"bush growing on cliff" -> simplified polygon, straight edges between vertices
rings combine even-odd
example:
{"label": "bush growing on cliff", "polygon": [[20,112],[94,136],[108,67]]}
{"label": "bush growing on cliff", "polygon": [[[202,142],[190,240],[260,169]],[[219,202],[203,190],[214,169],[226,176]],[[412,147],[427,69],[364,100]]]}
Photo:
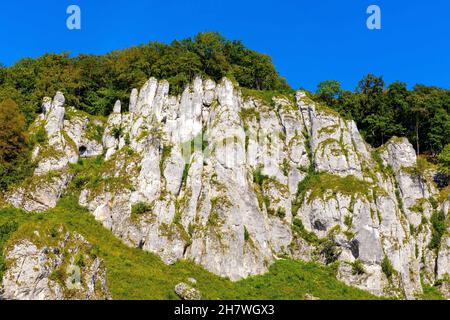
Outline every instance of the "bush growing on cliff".
{"label": "bush growing on cliff", "polygon": [[337,246],[335,242],[331,239],[326,239],[322,244],[321,252],[319,253],[324,256],[325,260],[325,263],[328,265],[333,263],[337,261],[341,253],[341,251]]}
{"label": "bush growing on cliff", "polygon": [[130,213],[134,216],[137,216],[145,214],[153,211],[153,206],[147,203],[141,202],[138,203],[132,206],[132,213]]}
{"label": "bush growing on cliff", "polygon": [[299,218],[295,218],[293,221],[292,229],[295,234],[296,234],[306,241],[311,244],[317,244],[319,243],[319,239],[315,233],[314,232],[310,232],[304,227],[303,223]]}
{"label": "bush growing on cliff", "polygon": [[385,274],[388,279],[389,279],[394,275],[396,274],[396,271],[393,266],[391,262],[387,256],[385,256],[383,260],[381,265],[383,273]]}
{"label": "bush growing on cliff", "polygon": [[3,274],[6,268],[6,266],[4,260],[3,253],[4,245],[11,235],[13,233],[18,229],[18,223],[15,221],[7,221],[7,222],[0,224],[0,282],[3,277]]}
{"label": "bush growing on cliff", "polygon": [[438,158],[439,164],[439,168],[441,172],[447,175],[450,175],[450,143],[445,146],[445,147],[439,155]]}
{"label": "bush growing on cliff", "polygon": [[265,181],[269,178],[268,176],[263,174],[262,172],[263,168],[262,166],[259,166],[254,170],[253,175],[253,182],[257,184],[258,186],[262,187]]}
{"label": "bush growing on cliff", "polygon": [[356,259],[352,264],[352,271],[353,275],[362,275],[366,273],[363,262],[359,259]]}
{"label": "bush growing on cliff", "polygon": [[432,250],[439,250],[441,245],[443,235],[444,235],[446,228],[446,217],[443,211],[435,211],[432,216],[431,218],[432,230],[432,238],[429,247]]}
{"label": "bush growing on cliff", "polygon": [[11,98],[0,103],[0,190],[5,190],[13,184],[22,180],[23,177],[29,175],[32,169],[30,158],[29,145],[28,137],[25,131],[25,119],[15,102]]}

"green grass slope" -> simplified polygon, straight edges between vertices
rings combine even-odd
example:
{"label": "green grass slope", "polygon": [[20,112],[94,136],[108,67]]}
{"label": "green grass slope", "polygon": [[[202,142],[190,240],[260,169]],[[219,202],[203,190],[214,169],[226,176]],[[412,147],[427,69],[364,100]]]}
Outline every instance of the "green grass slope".
{"label": "green grass slope", "polygon": [[[275,263],[267,274],[253,277],[234,283],[226,279],[221,278],[188,261],[183,261],[171,266],[165,265],[156,255],[137,249],[128,247],[95,220],[89,212],[77,205],[75,197],[69,197],[61,200],[58,207],[45,213],[31,214],[14,209],[0,209],[0,252],[4,252],[5,248],[23,238],[32,238],[34,230],[51,238],[51,233],[62,225],[68,230],[80,233],[93,245],[97,254],[104,259],[108,272],[107,277],[109,287],[114,299],[177,299],[174,290],[175,285],[192,277],[198,280],[197,286],[205,299],[291,299],[295,300],[304,299],[307,293],[321,299],[375,299],[372,295],[361,290],[349,287],[336,279],[334,271],[331,267],[324,267],[316,264],[289,260],[281,260]],[[3,258],[0,254],[0,270],[2,265]]]}

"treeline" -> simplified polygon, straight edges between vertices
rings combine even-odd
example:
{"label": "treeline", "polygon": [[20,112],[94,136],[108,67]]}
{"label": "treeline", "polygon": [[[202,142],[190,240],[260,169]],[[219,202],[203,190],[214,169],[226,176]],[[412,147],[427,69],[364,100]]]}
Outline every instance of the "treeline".
{"label": "treeline", "polygon": [[95,115],[109,115],[116,99],[121,99],[126,105],[131,89],[142,86],[150,76],[170,81],[172,94],[180,94],[184,88],[197,75],[204,76],[217,80],[227,76],[235,80],[242,86],[252,89],[285,91],[290,89],[285,80],[278,75],[270,57],[247,48],[239,41],[231,41],[224,39],[219,33],[200,33],[195,37],[166,44],[155,42],[122,50],[118,50],[102,56],[92,55],[82,55],[72,58],[67,54],[46,54],[36,59],[26,58],[7,68],[0,66],[0,101],[10,98],[17,102],[28,123],[33,121],[44,96],[53,96],[57,90],[64,92],[68,104]]}
{"label": "treeline", "polygon": [[[43,96],[54,96],[56,90],[65,93],[67,104],[94,115],[109,115],[116,100],[120,99],[126,107],[131,89],[141,87],[150,76],[170,81],[172,94],[180,94],[185,87],[197,75],[219,80],[225,76],[237,81],[242,86],[250,89],[275,91],[284,93],[293,91],[284,79],[277,72],[269,56],[248,49],[239,41],[229,41],[217,33],[200,33],[195,37],[166,44],[155,42],[122,50],[118,50],[102,56],[92,55],[80,55],[71,59],[70,54],[46,54],[36,59],[26,58],[9,67],[0,67],[0,189],[4,190],[32,172],[30,157],[32,143],[27,136],[27,127],[35,118],[40,109]],[[417,85],[410,91],[403,82],[395,82],[386,87],[382,77],[368,75],[361,80],[355,91],[343,90],[338,81],[327,81],[320,83],[314,97],[348,118],[354,119],[366,140],[375,147],[384,144],[392,136],[406,136],[414,145],[418,153],[426,154],[438,163],[448,182],[450,174],[450,90]]]}
{"label": "treeline", "polygon": [[126,107],[131,89],[141,87],[150,76],[168,80],[171,86],[171,94],[180,94],[195,76],[203,76],[218,81],[225,76],[236,81],[243,87],[260,90],[291,91],[285,79],[279,76],[270,57],[247,48],[239,41],[229,41],[217,33],[200,33],[195,37],[166,44],[155,42],[122,50],[118,50],[102,56],[96,55],[80,55],[71,59],[70,54],[46,54],[36,59],[28,58],[19,61],[11,67],[0,66],[0,190],[5,190],[33,172],[30,155],[33,144],[26,134],[28,125],[33,121],[40,110],[43,97],[48,96],[52,97],[58,90],[65,94],[67,104],[94,115],[109,115],[116,100],[120,99]]}
{"label": "treeline", "polygon": [[443,151],[446,145],[449,153],[450,146],[447,146],[450,142],[450,90],[420,85],[416,85],[412,90],[408,89],[406,84],[398,81],[386,86],[383,78],[369,74],[360,81],[355,91],[342,90],[339,81],[333,80],[320,83],[315,94],[316,99],[326,104],[348,118],[354,119],[365,138],[370,144],[376,147],[386,143],[392,136],[407,137],[414,146],[417,152],[434,158]]}

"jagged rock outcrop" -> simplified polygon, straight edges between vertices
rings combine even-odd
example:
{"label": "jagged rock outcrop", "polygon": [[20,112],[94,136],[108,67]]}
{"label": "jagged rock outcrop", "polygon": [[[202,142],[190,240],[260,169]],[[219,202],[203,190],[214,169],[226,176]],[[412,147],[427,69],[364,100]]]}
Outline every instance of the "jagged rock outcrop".
{"label": "jagged rock outcrop", "polygon": [[[106,270],[101,259],[95,256],[94,248],[79,234],[66,232],[62,228],[54,231],[50,241],[46,235],[41,236],[37,230],[31,239],[23,239],[10,246],[5,252],[7,268],[2,282],[3,288],[3,299],[10,300],[102,300],[111,298],[106,282]],[[52,246],[40,245],[48,241],[52,242]]]}
{"label": "jagged rock outcrop", "polygon": [[[42,113],[31,127],[31,135],[37,142],[32,154],[32,159],[36,164],[34,176],[28,179],[21,185],[5,196],[6,200],[15,207],[24,209],[28,211],[44,211],[55,206],[72,178],[68,165],[77,163],[80,157],[98,156],[103,154],[103,146],[101,142],[102,134],[101,129],[103,125],[100,120],[92,121],[89,116],[70,107],[68,112],[65,107],[65,99],[62,93],[58,92],[53,99],[43,98]],[[99,135],[99,141],[95,141],[95,134]]]}
{"label": "jagged rock outcrop", "polygon": [[200,300],[202,299],[201,294],[198,290],[192,287],[192,286],[185,283],[179,283],[175,288],[175,293],[181,298],[179,299],[190,301]]}
{"label": "jagged rock outcrop", "polygon": [[[94,156],[104,151],[105,159],[96,184],[85,187],[81,192],[79,202],[90,210],[101,223],[128,244],[157,254],[169,265],[181,259],[192,260],[217,274],[235,280],[266,272],[273,261],[282,255],[305,260],[318,260],[326,263],[339,262],[338,275],[343,281],[370,291],[374,294],[400,296],[412,299],[422,292],[422,282],[429,285],[447,278],[450,271],[447,235],[438,250],[429,246],[433,236],[432,215],[441,210],[448,220],[448,202],[437,203],[438,190],[434,186],[429,172],[419,172],[414,147],[405,139],[394,139],[376,151],[365,143],[354,122],[341,118],[337,113],[310,100],[305,92],[298,92],[295,98],[281,95],[272,98],[242,90],[226,78],[218,83],[198,78],[177,97],[169,96],[169,83],[151,78],[140,90],[132,89],[128,113],[118,101],[105,125],[101,147],[86,136],[86,120],[61,123],[63,101],[59,95],[50,103],[44,103],[44,113],[38,121],[47,121],[46,129],[50,146],[63,148],[66,154],[54,163],[45,156],[38,166],[37,176],[52,169],[55,177],[62,177],[68,164],[76,161],[79,156]],[[39,201],[45,205],[37,206],[30,199],[38,198],[36,194],[22,187],[9,195],[10,203],[28,210],[41,210],[53,206],[70,179],[70,175],[56,192],[44,192],[53,196],[52,201]],[[75,147],[68,147],[64,137],[69,136]]]}

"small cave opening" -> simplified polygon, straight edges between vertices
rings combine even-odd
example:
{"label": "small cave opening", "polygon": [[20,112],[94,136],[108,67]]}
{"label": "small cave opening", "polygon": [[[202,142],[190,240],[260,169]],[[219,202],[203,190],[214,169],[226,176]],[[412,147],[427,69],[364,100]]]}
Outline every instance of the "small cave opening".
{"label": "small cave opening", "polygon": [[350,250],[355,259],[358,259],[360,255],[359,248],[359,241],[355,239],[350,242]]}
{"label": "small cave opening", "polygon": [[192,244],[186,244],[184,247],[183,252],[183,256],[185,256],[187,251],[191,245]]}
{"label": "small cave opening", "polygon": [[84,155],[87,151],[87,147],[85,146],[80,146],[79,148],[79,152],[80,156]]}
{"label": "small cave opening", "polygon": [[326,231],[327,229],[326,225],[322,222],[319,220],[317,220],[315,221],[313,226],[315,230],[322,231]]}

